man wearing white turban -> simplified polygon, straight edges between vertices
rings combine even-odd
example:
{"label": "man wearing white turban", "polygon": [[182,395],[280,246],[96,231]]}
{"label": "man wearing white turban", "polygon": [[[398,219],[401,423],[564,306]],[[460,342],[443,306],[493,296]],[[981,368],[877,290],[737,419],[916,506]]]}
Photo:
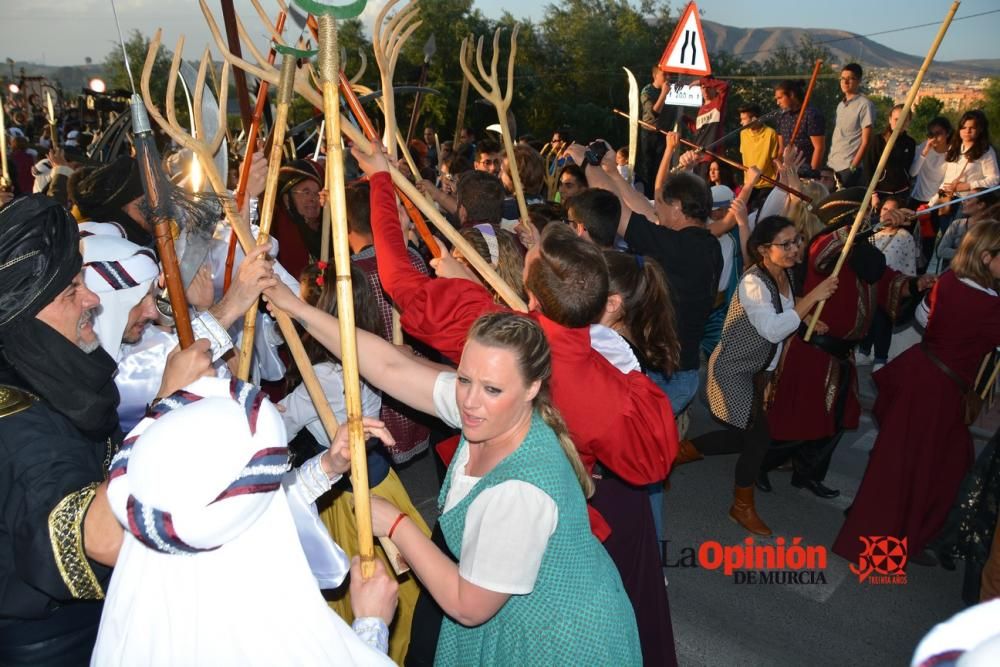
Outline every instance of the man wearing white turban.
{"label": "man wearing white turban", "polygon": [[[290,472],[283,417],[258,388],[234,379],[203,378],[152,406],[149,415],[128,435],[110,467],[108,497],[113,513],[125,529],[125,537],[109,587],[92,665],[392,665],[385,653],[396,602],[396,584],[378,563],[374,577],[363,582],[355,560],[350,588],[357,618],[353,631],[326,605],[319,588],[339,584],[348,572],[347,558],[318,523],[314,532],[302,528],[312,520],[302,513],[349,468],[346,428],[341,427],[330,449]],[[365,419],[366,431],[378,437],[390,437],[381,422]]]}

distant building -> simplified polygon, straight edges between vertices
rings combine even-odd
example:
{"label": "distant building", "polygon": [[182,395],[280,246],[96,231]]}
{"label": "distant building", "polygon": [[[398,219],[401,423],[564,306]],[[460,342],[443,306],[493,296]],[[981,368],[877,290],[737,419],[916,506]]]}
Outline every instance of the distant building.
{"label": "distant building", "polygon": [[923,88],[918,92],[915,103],[919,103],[923,97],[934,97],[943,102],[945,111],[958,111],[977,107],[982,105],[985,101],[985,93],[981,90],[975,90],[970,88],[958,89],[930,88]]}

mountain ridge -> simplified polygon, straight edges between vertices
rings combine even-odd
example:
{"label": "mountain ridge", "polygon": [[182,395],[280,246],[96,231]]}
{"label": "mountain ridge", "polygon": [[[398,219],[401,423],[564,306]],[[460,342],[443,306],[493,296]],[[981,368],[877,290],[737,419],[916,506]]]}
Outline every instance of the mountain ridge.
{"label": "mountain ridge", "polygon": [[[832,63],[858,62],[865,68],[919,69],[924,59],[892,49],[862,35],[837,29],[783,27],[741,28],[703,19],[702,23],[709,53],[725,51],[737,57],[753,61],[763,61],[781,47],[797,50],[803,38],[808,38],[815,44],[830,51]],[[1000,59],[980,59],[976,60],[952,61],[935,60],[927,75],[932,78],[962,74],[971,74],[981,76],[996,75],[1000,70]]]}

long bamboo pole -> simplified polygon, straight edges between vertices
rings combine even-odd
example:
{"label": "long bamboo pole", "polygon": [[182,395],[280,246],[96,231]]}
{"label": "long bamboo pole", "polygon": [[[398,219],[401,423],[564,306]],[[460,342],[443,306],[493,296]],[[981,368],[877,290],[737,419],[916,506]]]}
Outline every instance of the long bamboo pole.
{"label": "long bamboo pole", "polygon": [[331,205],[334,256],[337,278],[338,319],[341,339],[341,359],[344,377],[345,400],[352,465],[352,479],[362,576],[369,579],[374,573],[374,542],[371,518],[370,495],[360,393],[360,378],[357,353],[350,256],[346,215],[345,180],[341,139],[341,119],[339,105],[338,84],[340,72],[336,20],[331,14],[321,14],[317,17],[319,22],[319,49],[318,69],[322,86],[327,148],[326,179]]}
{"label": "long bamboo pole", "polygon": [[793,146],[798,134],[817,79],[823,63],[823,59],[817,59],[807,88],[805,92],[801,107],[794,127],[788,143],[789,146]]}
{"label": "long bamboo pole", "polygon": [[[838,275],[847,259],[863,220],[867,216],[872,196],[882,172],[885,168],[895,143],[904,127],[923,79],[943,39],[960,4],[960,0],[954,0],[947,13],[912,85],[903,106],[898,123],[888,139],[879,161],[875,169],[840,255],[831,275]],[[825,300],[818,302],[804,336],[804,341],[809,341],[825,304]]]}
{"label": "long bamboo pole", "polygon": [[[282,152],[289,108],[291,101],[296,65],[295,54],[283,53],[277,97],[276,119],[271,131],[276,140],[272,142],[264,195],[260,211],[260,224],[257,245],[268,243],[278,185],[279,173],[282,161]],[[248,381],[252,359],[257,315],[259,306],[259,300],[253,303],[244,316],[243,337],[237,375],[241,380]]]}

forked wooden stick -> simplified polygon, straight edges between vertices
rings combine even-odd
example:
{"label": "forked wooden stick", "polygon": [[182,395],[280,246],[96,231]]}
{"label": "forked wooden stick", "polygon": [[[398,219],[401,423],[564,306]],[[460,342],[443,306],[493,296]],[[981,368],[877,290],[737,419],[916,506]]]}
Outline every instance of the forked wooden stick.
{"label": "forked wooden stick", "polygon": [[[200,159],[205,176],[222,203],[225,217],[232,230],[236,234],[245,253],[249,253],[256,245],[248,224],[244,221],[226,187],[226,182],[215,166],[212,157],[225,134],[226,124],[222,118],[217,135],[210,143],[203,139],[195,139],[177,122],[173,93],[183,45],[183,37],[179,40],[168,81],[168,91],[166,97],[166,120],[151,98],[149,83],[154,61],[160,48],[161,34],[159,28],[151,39],[141,79],[141,88],[144,102],[150,115],[171,139],[181,146],[190,150]],[[288,315],[275,308],[273,313],[292,355],[302,374],[304,383],[316,409],[318,415],[331,440],[335,437],[338,424],[305,351],[297,331]],[[225,110],[229,64],[228,60],[223,66],[219,109]],[[200,70],[199,80],[203,82],[209,59],[209,52],[207,47]],[[200,111],[196,108],[196,127],[200,117]],[[277,77],[270,80],[273,85],[277,84]]]}
{"label": "forked wooden stick", "polygon": [[389,155],[396,156],[395,145],[405,143],[398,135],[394,101],[393,84],[394,73],[401,49],[407,40],[423,22],[415,20],[419,10],[416,0],[411,0],[401,7],[399,11],[386,22],[386,17],[390,11],[400,0],[389,0],[379,13],[374,24],[373,49],[379,69],[382,91],[382,103],[385,119],[383,143]]}
{"label": "forked wooden stick", "polygon": [[[433,203],[428,200],[398,169],[390,164],[389,173],[398,190],[407,196],[448,241],[459,250],[476,271],[511,308],[523,312],[527,312],[527,304],[496,272],[444,217]],[[199,0],[214,40],[225,60],[231,65],[242,69],[256,77],[276,85],[279,77],[276,68],[254,65],[226,50],[224,41],[214,18],[204,5],[205,0]],[[317,108],[322,108],[322,97],[312,86],[307,76],[300,72],[295,81],[295,90],[308,102]],[[359,130],[349,123],[345,123],[340,126],[344,136],[367,152],[371,150],[370,143]]]}
{"label": "forked wooden stick", "polygon": [[490,71],[486,71],[483,61],[483,52],[484,38],[480,35],[476,48],[476,65],[482,81],[477,78],[472,70],[472,52],[471,37],[464,38],[460,50],[460,64],[465,77],[483,98],[493,104],[497,112],[512,182],[519,211],[520,224],[529,225],[529,216],[517,165],[514,143],[508,119],[508,112],[512,103],[513,93],[514,66],[516,58],[519,24],[515,24],[511,34],[511,45],[508,59],[506,92],[502,91],[499,80],[498,70],[501,28],[494,32],[493,49]]}
{"label": "forked wooden stick", "polygon": [[[843,248],[831,275],[837,277],[847,259],[863,220],[867,216],[873,193],[885,168],[897,138],[904,128],[922,81],[953,18],[960,4],[959,0],[954,0],[919,70],[907,96],[900,114],[900,119],[887,141],[849,232]],[[818,321],[825,304],[825,299],[816,305],[803,339],[808,342]]]}
{"label": "forked wooden stick", "polygon": [[789,146],[794,146],[795,142],[806,112],[816,82],[823,63],[823,59],[816,59],[810,81],[804,95],[801,108],[788,143]]}

